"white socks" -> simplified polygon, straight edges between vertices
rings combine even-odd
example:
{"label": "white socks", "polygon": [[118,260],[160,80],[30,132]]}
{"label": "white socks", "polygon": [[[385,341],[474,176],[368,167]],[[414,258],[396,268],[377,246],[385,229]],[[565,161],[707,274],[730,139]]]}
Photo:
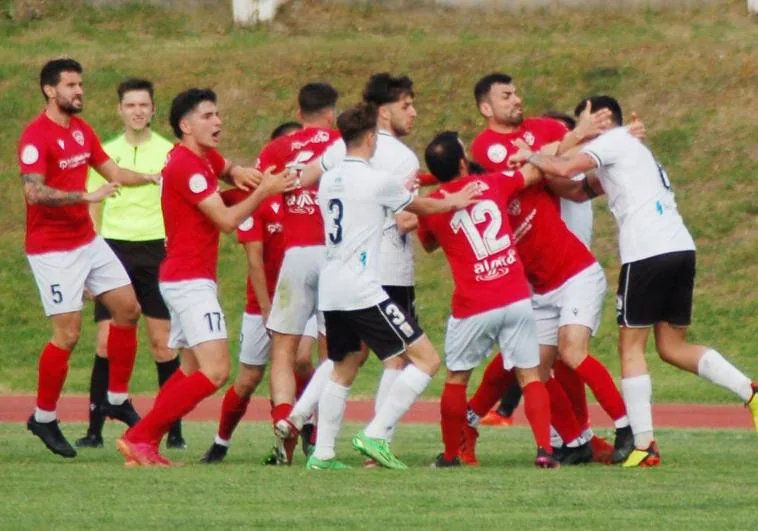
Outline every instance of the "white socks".
{"label": "white socks", "polygon": [[116,393],[108,391],[107,394],[107,401],[112,405],[118,406],[124,403],[128,398],[128,393]]}
{"label": "white socks", "polygon": [[34,417],[37,422],[43,423],[47,423],[55,421],[57,417],[56,411],[49,411],[43,410],[37,407],[35,408]]}
{"label": "white socks", "polygon": [[626,406],[627,413],[634,437],[636,447],[642,449],[646,449],[654,439],[652,415],[652,385],[649,373],[644,375],[628,378],[623,378],[621,383],[624,401]]}
{"label": "white socks", "polygon": [[[390,369],[384,368],[377,390],[375,401],[375,416],[384,404],[389,394],[389,392],[392,386],[403,371],[399,369]],[[388,443],[391,441],[395,426],[393,425],[388,428],[386,436]]]}
{"label": "white socks", "polygon": [[228,448],[230,445],[230,441],[228,440],[222,439],[220,436],[216,435],[214,441],[214,443]]}
{"label": "white socks", "polygon": [[317,434],[316,447],[313,455],[318,459],[327,460],[335,457],[335,443],[342,422],[350,387],[345,387],[329,379],[326,383],[318,403],[318,417],[319,421]]}
{"label": "white socks", "polygon": [[[372,438],[386,439],[388,430],[396,425],[397,423],[427,386],[432,378],[412,364],[409,364],[401,373],[389,390],[387,398],[371,422],[364,431],[366,436]],[[321,427],[319,426],[319,436]]]}
{"label": "white socks", "polygon": [[745,402],[749,401],[753,393],[751,380],[731,364],[719,353],[712,349],[710,349],[703,354],[698,363],[698,375],[715,384],[723,387],[731,391],[736,394]]}
{"label": "white socks", "polygon": [[563,447],[564,442],[562,438],[555,428],[551,424],[550,428],[551,446],[557,448]]}
{"label": "white socks", "polygon": [[330,360],[324,360],[317,368],[314,372],[307,386],[293,408],[290,416],[295,422],[299,430],[305,422],[315,411],[318,405],[320,398],[332,372],[334,366],[334,362]]}

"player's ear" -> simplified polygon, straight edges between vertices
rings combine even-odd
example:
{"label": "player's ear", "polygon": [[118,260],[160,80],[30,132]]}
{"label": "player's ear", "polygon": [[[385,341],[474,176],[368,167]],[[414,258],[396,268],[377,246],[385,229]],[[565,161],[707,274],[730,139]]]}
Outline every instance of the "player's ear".
{"label": "player's ear", "polygon": [[493,115],[493,111],[492,107],[489,102],[485,101],[482,101],[479,105],[479,109],[480,113],[484,117],[490,119]]}
{"label": "player's ear", "polygon": [[44,85],[43,87],[43,91],[48,100],[52,99],[56,96],[55,95],[56,90],[54,86],[50,85]]}

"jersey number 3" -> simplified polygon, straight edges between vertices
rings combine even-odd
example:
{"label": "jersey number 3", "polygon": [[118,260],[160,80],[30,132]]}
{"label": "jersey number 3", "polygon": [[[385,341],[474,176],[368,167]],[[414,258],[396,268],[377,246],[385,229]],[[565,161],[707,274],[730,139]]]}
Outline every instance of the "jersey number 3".
{"label": "jersey number 3", "polygon": [[[467,210],[458,210],[450,221],[450,226],[455,234],[462,230],[478,260],[491,256],[509,247],[511,243],[508,234],[498,237],[502,225],[502,214],[496,203],[491,200],[484,200],[472,206],[470,214]],[[477,227],[478,224],[484,223],[490,221],[481,233]]]}
{"label": "jersey number 3", "polygon": [[342,240],[343,235],[342,234],[343,229],[341,224],[343,217],[344,210],[342,201],[338,199],[331,199],[328,204],[328,209],[332,219],[332,226],[329,231],[329,241],[333,244],[339,244]]}

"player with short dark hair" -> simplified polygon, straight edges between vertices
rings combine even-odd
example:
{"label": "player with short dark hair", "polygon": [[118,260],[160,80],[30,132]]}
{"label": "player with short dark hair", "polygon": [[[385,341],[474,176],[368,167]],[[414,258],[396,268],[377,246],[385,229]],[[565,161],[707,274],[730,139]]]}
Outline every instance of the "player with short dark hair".
{"label": "player with short dark hair", "polygon": [[[169,314],[158,288],[158,268],[165,255],[165,233],[161,209],[159,188],[151,185],[124,188],[118,196],[107,198],[102,204],[102,208],[91,207],[92,216],[99,225],[99,232],[125,267],[134,288],[144,316],[151,351],[156,365],[159,386],[164,384],[179,366],[177,352],[167,347],[170,327]],[[150,128],[155,109],[153,84],[148,79],[130,78],[119,84],[116,91],[118,98],[117,111],[123,123],[124,132],[102,146],[106,153],[121,166],[142,173],[159,174],[173,144]],[[107,411],[103,409],[108,381],[108,361],[106,348],[111,315],[102,303],[96,301],[94,313],[98,329],[96,354],[90,384],[90,401],[89,424],[86,436],[76,441],[76,447],[103,447],[102,430]],[[169,448],[186,448],[179,421],[170,431],[166,442]],[[96,171],[90,170],[86,189],[93,191],[106,182]]]}
{"label": "player with short dark hair", "polygon": [[[184,366],[174,373],[162,388],[151,411],[119,439],[116,446],[125,458],[127,466],[166,466],[172,464],[159,453],[157,445],[171,426],[224,384],[229,375],[230,367],[225,317],[218,299],[216,282],[219,232],[232,232],[269,196],[281,192],[293,183],[292,179],[268,170],[261,176],[254,171],[238,167],[225,159],[217,150],[222,124],[217,107],[215,93],[209,89],[189,89],[176,96],[172,103],[169,120],[180,141],[171,151],[163,171],[161,201],[166,231],[167,246],[166,257],[159,270],[160,290],[170,313],[171,327],[168,347],[183,350]],[[236,205],[227,208],[218,192],[220,178],[248,187],[259,181],[255,191]]]}
{"label": "player with short dark hair", "polygon": [[326,259],[319,278],[319,307],[324,313],[327,330],[328,356],[335,366],[319,400],[318,412],[319,426],[315,450],[307,463],[308,469],[338,469],[347,467],[336,459],[334,449],[351,384],[364,359],[359,353],[363,341],[383,360],[404,354],[411,360],[389,390],[388,398],[367,427],[353,438],[353,447],[382,466],[397,469],[407,468],[391,451],[387,442],[387,427],[395,425],[429,383],[439,367],[440,359],[433,346],[411,315],[389,297],[382,287],[379,273],[382,232],[387,208],[395,212],[405,208],[417,214],[430,214],[462,208],[471,203],[476,190],[470,186],[441,200],[415,197],[400,181],[368,165],[377,147],[377,110],[375,105],[364,102],[343,112],[337,122],[347,150],[344,160],[321,177],[319,185],[319,202],[324,222],[326,249]]}
{"label": "player with short dark hair", "polygon": [[[80,336],[82,299],[85,289],[107,308],[113,317],[106,346],[110,364],[105,404],[109,415],[131,425],[139,418],[128,397],[128,386],[137,349],[136,324],[140,314],[140,307],[126,271],[108,245],[95,232],[87,206],[117,194],[120,186],[153,185],[157,178],[121,168],[107,155],[91,127],[77,116],[83,109],[82,66],[74,59],[55,59],[45,64],[40,73],[40,87],[46,102],[43,111],[23,130],[18,147],[18,157],[27,207],[26,254],[40,293],[45,313],[52,326],[52,337],[40,356],[37,407],[26,426],[53,452],[64,457],[74,457],[76,452],[63,435],[58,426],[56,407],[67,374],[69,357]],[[91,192],[86,191],[87,166],[96,169],[108,182]]]}
{"label": "player with short dark hair", "polygon": [[581,100],[576,111],[608,109],[613,117],[611,126],[584,145],[579,153],[568,156],[553,156],[536,152],[523,143],[513,163],[528,161],[555,176],[570,177],[581,172],[594,171],[609,200],[609,206],[618,224],[621,267],[617,297],[617,315],[622,374],[622,386],[634,436],[635,450],[624,460],[623,467],[657,466],[660,462],[660,453],[654,440],[651,404],[652,386],[644,355],[646,342],[652,327],[656,341],[656,350],[664,361],[730,390],[747,403],[758,431],[758,386],[713,348],[688,342],[686,336],[691,321],[695,266],[695,244],[678,211],[668,174],[648,148],[622,127],[623,114],[617,100],[608,96],[597,96]]}
{"label": "player with short dark hair", "polygon": [[442,184],[427,197],[434,198],[443,197],[473,183],[479,191],[478,203],[454,212],[421,217],[418,232],[420,241],[428,253],[441,247],[450,265],[455,285],[445,341],[445,359],[448,370],[440,405],[442,434],[444,450],[433,463],[434,467],[460,466],[459,454],[464,427],[466,423],[466,389],[472,370],[490,354],[494,343],[500,347],[500,357],[512,367],[525,396],[525,408],[538,448],[535,463],[540,468],[554,468],[560,465],[553,456],[550,441],[550,405],[549,396],[540,378],[540,358],[535,321],[529,299],[530,292],[521,261],[516,251],[513,233],[508,221],[507,207],[512,197],[524,188],[541,181],[542,175],[534,168],[526,165],[516,172],[491,173],[482,175],[471,174],[463,145],[455,132],[445,132],[436,136],[426,148],[425,157],[428,168]]}

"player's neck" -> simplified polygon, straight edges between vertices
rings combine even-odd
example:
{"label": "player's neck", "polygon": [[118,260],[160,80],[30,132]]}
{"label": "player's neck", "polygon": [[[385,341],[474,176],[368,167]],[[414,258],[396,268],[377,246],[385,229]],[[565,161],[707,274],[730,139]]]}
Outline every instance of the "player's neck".
{"label": "player's neck", "polygon": [[351,147],[346,150],[346,157],[355,158],[360,159],[368,163],[371,158],[372,146],[357,146],[355,147]]}
{"label": "player's neck", "polygon": [[49,102],[45,109],[45,113],[50,120],[63,127],[68,128],[70,124],[71,119],[71,115],[68,114],[60,110],[60,108],[53,102]]}
{"label": "player's neck", "polygon": [[140,130],[135,130],[126,126],[124,133],[124,136],[127,143],[132,146],[136,147],[149,141],[151,137],[151,130],[148,126]]}
{"label": "player's neck", "polygon": [[313,119],[309,121],[304,121],[303,125],[303,129],[310,129],[314,128],[321,129],[331,129],[333,124],[327,119]]}
{"label": "player's neck", "polygon": [[189,137],[185,136],[180,142],[184,147],[199,156],[204,158],[209,150],[209,148],[198,143],[193,137]]}
{"label": "player's neck", "polygon": [[505,124],[497,122],[493,120],[488,120],[488,128],[497,133],[504,134],[511,134],[519,131],[520,125]]}

